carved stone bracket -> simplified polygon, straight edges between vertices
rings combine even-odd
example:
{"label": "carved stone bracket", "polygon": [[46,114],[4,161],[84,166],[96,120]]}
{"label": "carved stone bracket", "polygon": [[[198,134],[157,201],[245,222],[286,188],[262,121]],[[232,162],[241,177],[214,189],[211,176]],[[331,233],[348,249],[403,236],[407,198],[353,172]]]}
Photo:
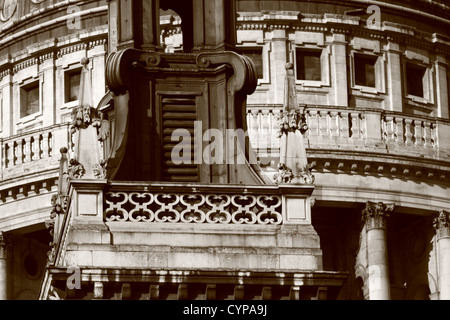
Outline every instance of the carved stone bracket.
{"label": "carved stone bracket", "polygon": [[226,52],[208,53],[204,52],[199,54],[196,59],[198,67],[207,68],[212,65],[227,64],[233,67],[234,75],[229,81],[234,81],[233,91],[237,92],[241,92],[245,94],[251,94],[255,91],[257,84],[257,79],[256,68],[252,60],[244,55],[240,55],[232,51],[224,51]]}
{"label": "carved stone bracket", "polygon": [[450,236],[450,228],[449,213],[443,210],[441,210],[438,215],[434,220],[433,223],[433,227],[435,228],[438,239],[439,239]]}
{"label": "carved stone bracket", "polygon": [[93,166],[93,170],[94,176],[98,179],[103,179],[106,177],[107,169],[107,161],[105,160],[101,160],[100,163],[96,164]]}
{"label": "carved stone bracket", "polygon": [[79,179],[83,177],[85,173],[85,169],[83,165],[78,161],[75,159],[71,159],[69,162],[68,171],[69,177],[73,179]]}
{"label": "carved stone bracket", "polygon": [[277,184],[286,183],[290,183],[294,177],[294,175],[291,169],[286,166],[285,164],[279,162],[278,167],[279,172],[274,174],[273,178]]}
{"label": "carved stone bracket", "polygon": [[394,203],[389,204],[385,204],[382,202],[373,202],[369,201],[366,204],[366,208],[362,212],[362,218],[361,216],[362,223],[366,225],[367,230],[376,229],[386,229],[387,223],[387,218],[389,217],[389,213],[394,209]]}

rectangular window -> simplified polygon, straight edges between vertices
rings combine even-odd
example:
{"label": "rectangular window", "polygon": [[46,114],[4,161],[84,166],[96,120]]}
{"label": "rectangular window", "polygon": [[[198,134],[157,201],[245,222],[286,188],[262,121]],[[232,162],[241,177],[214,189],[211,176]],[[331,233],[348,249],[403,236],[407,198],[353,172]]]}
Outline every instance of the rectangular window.
{"label": "rectangular window", "polygon": [[253,48],[242,48],[242,54],[250,58],[254,63],[256,67],[257,75],[258,79],[264,79],[263,68],[262,48],[259,48],[255,47]]}
{"label": "rectangular window", "polygon": [[320,81],[322,80],[321,61],[321,50],[312,50],[296,49],[296,64],[297,80],[303,80]]}
{"label": "rectangular window", "polygon": [[78,70],[67,72],[65,76],[65,103],[70,102],[78,100],[80,81],[81,71],[79,68]]}
{"label": "rectangular window", "polygon": [[21,88],[20,91],[21,102],[20,111],[20,117],[22,118],[35,113],[39,112],[39,81],[32,84]]}
{"label": "rectangular window", "polygon": [[419,97],[424,97],[424,83],[426,72],[426,67],[418,66],[413,64],[407,63],[406,66],[406,76],[407,90],[407,94]]}
{"label": "rectangular window", "polygon": [[377,57],[370,56],[366,55],[356,54],[354,56],[354,65],[355,81],[355,85],[376,88],[375,69]]}

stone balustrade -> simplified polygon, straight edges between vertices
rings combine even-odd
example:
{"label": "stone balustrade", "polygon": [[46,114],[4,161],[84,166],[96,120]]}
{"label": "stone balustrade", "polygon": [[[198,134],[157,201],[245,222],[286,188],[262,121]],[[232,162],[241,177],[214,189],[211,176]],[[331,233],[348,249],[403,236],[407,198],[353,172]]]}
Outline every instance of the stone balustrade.
{"label": "stone balustrade", "polygon": [[[450,161],[450,121],[445,119],[407,115],[402,113],[380,110],[356,108],[307,106],[305,110],[306,121],[308,125],[308,130],[306,134],[308,152],[313,154],[316,149],[330,149],[348,151],[362,151],[382,153],[403,156],[410,156],[440,160]],[[279,128],[278,119],[282,106],[274,106],[272,110],[249,105],[247,114],[248,132],[253,147],[259,155],[266,150],[274,155],[278,153],[279,145],[277,134]]]}
{"label": "stone balustrade", "polygon": [[29,132],[14,135],[0,140],[1,148],[1,180],[7,180],[29,174],[34,174],[40,171],[47,171],[50,169],[58,167],[59,149],[64,146],[68,146],[70,142],[68,124],[59,124],[45,128],[28,131]]}

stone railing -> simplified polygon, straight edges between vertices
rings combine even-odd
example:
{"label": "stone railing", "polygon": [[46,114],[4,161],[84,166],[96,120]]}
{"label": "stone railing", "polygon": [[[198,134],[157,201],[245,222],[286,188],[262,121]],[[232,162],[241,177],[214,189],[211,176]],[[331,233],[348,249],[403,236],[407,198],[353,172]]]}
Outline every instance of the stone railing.
{"label": "stone railing", "polygon": [[[389,149],[395,149],[396,147],[403,151],[426,155],[427,156],[437,156],[438,147],[437,138],[437,123],[436,119],[427,119],[395,114],[387,114],[382,117],[382,122],[381,126],[382,130],[382,137]],[[450,141],[450,136],[446,138]]]}
{"label": "stone railing", "polygon": [[281,196],[271,195],[219,194],[192,194],[133,192],[108,192],[106,196],[105,219],[109,222],[116,221],[172,223],[183,223],[238,224],[281,224],[282,220],[281,211]]}
{"label": "stone railing", "polygon": [[25,133],[12,136],[0,140],[1,148],[1,179],[5,180],[33,173],[36,173],[58,167],[59,148],[69,145],[69,136],[68,124],[59,124],[44,128],[33,130]]}
{"label": "stone railing", "polygon": [[[306,132],[307,146],[310,150],[317,149],[331,149],[347,151],[364,151],[408,156],[421,157],[450,161],[450,121],[445,119],[407,115],[402,113],[370,109],[337,107],[307,106],[305,110],[306,121],[308,125],[308,131]],[[271,110],[254,106],[249,106],[247,116],[248,129],[250,140],[254,149],[260,154],[261,150],[271,150],[273,154],[278,152],[279,144],[277,137],[277,133],[279,129],[278,118],[282,106],[276,106]]]}
{"label": "stone railing", "polygon": [[[309,196],[313,189],[311,186],[276,185],[252,186],[218,185],[181,185],[169,183],[135,184],[114,183],[104,191],[103,218],[104,222],[167,223],[207,224],[278,225],[284,223],[306,223],[309,219]],[[304,208],[304,212],[290,212],[285,208],[286,202],[297,201]]]}

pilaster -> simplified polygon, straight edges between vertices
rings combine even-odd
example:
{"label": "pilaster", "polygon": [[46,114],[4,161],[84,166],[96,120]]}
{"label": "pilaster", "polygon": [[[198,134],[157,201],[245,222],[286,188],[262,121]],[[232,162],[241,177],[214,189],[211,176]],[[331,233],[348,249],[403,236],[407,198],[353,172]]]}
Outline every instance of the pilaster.
{"label": "pilaster", "polygon": [[347,83],[348,85],[347,67],[346,46],[347,48],[346,34],[336,33],[333,36],[333,54],[332,54],[334,73],[333,71],[334,76],[332,82],[335,94],[335,105],[340,106],[348,106],[348,90]]}
{"label": "pilaster", "polygon": [[402,75],[400,54],[401,54],[399,45],[391,42],[389,42],[387,55],[388,57],[388,68],[387,72],[388,78],[388,92],[390,99],[390,110],[395,111],[401,112],[403,103],[402,91],[402,80],[401,75]]}
{"label": "pilaster", "polygon": [[449,87],[447,75],[448,66],[444,57],[440,56],[437,56],[436,67],[436,82],[437,104],[437,109],[438,107],[437,116],[440,117],[449,119],[449,96],[448,89]]}

